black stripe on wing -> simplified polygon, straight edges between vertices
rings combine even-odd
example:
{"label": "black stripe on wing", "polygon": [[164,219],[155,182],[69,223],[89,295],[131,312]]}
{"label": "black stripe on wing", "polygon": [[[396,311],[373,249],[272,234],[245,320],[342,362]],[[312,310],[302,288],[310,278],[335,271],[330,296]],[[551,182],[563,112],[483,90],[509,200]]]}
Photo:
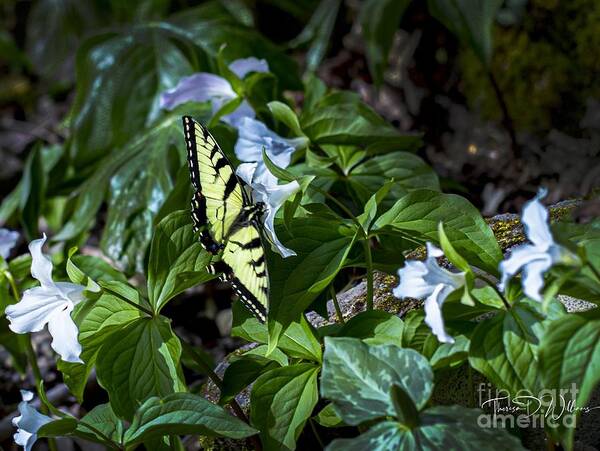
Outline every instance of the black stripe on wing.
{"label": "black stripe on wing", "polygon": [[266,320],[266,316],[267,314],[266,309],[235,275],[231,267],[221,260],[213,264],[211,269],[213,273],[222,272],[222,279],[229,282],[238,296],[243,305],[263,324]]}
{"label": "black stripe on wing", "polygon": [[193,196],[191,203],[192,218],[194,223],[194,232],[200,232],[200,243],[205,249],[214,255],[218,254],[225,246],[216,242],[207,230],[208,225],[206,213],[206,200],[200,192],[196,191]]}

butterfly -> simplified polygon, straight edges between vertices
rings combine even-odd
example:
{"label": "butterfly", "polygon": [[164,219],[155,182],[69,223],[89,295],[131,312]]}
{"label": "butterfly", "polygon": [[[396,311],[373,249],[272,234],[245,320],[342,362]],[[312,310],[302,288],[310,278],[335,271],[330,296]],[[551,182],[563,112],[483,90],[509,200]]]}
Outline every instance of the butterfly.
{"label": "butterfly", "polygon": [[265,211],[265,205],[261,202],[253,202],[251,188],[239,178],[230,162],[213,137],[204,126],[188,116],[183,116],[183,125],[191,180],[194,190],[191,206],[192,217],[195,232],[199,232],[201,245],[208,251],[217,257],[215,263],[210,265],[209,270],[214,273],[220,272],[222,280],[230,282],[244,305],[263,323],[266,319],[268,309],[269,281],[265,252],[263,245],[261,218]]}

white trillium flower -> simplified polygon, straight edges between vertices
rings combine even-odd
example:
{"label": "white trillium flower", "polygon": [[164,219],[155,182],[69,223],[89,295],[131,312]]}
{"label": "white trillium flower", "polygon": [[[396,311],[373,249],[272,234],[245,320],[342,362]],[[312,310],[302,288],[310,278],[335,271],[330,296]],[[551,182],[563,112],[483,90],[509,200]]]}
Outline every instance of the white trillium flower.
{"label": "white trillium flower", "polygon": [[[187,77],[183,77],[175,87],[163,93],[160,98],[160,105],[162,109],[172,110],[181,104],[192,101],[199,102],[211,101],[213,115],[227,102],[238,97],[232,86],[225,78],[212,73],[200,72]],[[233,61],[229,66],[230,70],[240,78],[244,78],[249,72],[269,72],[268,63],[264,60],[251,57]],[[236,110],[220,119],[234,127],[242,117],[255,117],[255,112],[247,101],[243,100]]]}
{"label": "white trillium flower", "polygon": [[284,258],[296,255],[294,251],[284,246],[277,237],[275,233],[274,224],[275,217],[278,210],[290,196],[297,192],[300,188],[298,182],[294,181],[281,185],[278,184],[278,180],[272,173],[267,170],[260,171],[257,167],[265,165],[256,163],[243,163],[238,166],[236,172],[239,177],[251,187],[254,202],[262,202],[265,206],[265,213],[263,217],[263,223],[265,231],[275,250]]}
{"label": "white trillium flower", "polygon": [[11,231],[4,228],[0,228],[0,256],[6,260],[10,254],[10,252],[15,245],[19,237],[19,233],[15,231]]}
{"label": "white trillium flower", "polygon": [[52,263],[42,252],[42,248],[46,240],[45,234],[42,239],[35,240],[30,243],[29,247],[32,258],[31,271],[32,276],[40,282],[40,286],[29,289],[24,292],[21,301],[16,304],[7,306],[5,312],[10,323],[9,328],[16,333],[39,332],[47,323],[49,332],[53,338],[51,346],[61,357],[65,362],[83,363],[80,358],[81,346],[78,341],[78,328],[70,316],[76,304],[83,300],[83,291],[85,287],[67,282],[54,282],[52,278]]}
{"label": "white trillium flower", "polygon": [[398,298],[408,298],[425,299],[424,307],[425,315],[425,321],[439,341],[443,343],[453,343],[454,339],[445,331],[442,313],[442,306],[446,298],[455,290],[465,285],[465,272],[453,273],[439,266],[435,257],[442,257],[444,252],[427,242],[427,257],[425,261],[408,260],[405,266],[398,271],[400,283],[392,292]]}
{"label": "white trillium flower", "polygon": [[52,418],[42,414],[29,404],[33,397],[33,393],[25,390],[21,390],[22,401],[18,407],[20,415],[13,418],[12,422],[14,426],[18,428],[17,432],[13,436],[16,444],[24,447],[25,451],[30,451],[37,439],[37,431],[44,425],[52,421]]}
{"label": "white trillium flower", "polygon": [[527,203],[524,207],[521,220],[524,226],[526,238],[532,243],[520,246],[512,250],[508,258],[500,263],[501,280],[498,286],[500,290],[504,290],[509,280],[520,271],[522,271],[522,284],[525,295],[539,302],[543,301],[541,293],[544,283],[544,275],[553,265],[561,263],[570,264],[579,263],[579,258],[569,250],[555,242],[550,231],[548,219],[548,212],[540,201],[548,192],[544,189],[540,189],[536,197]]}
{"label": "white trillium flower", "polygon": [[271,130],[262,122],[249,117],[244,117],[238,121],[237,125],[238,131],[238,138],[235,145],[235,152],[238,159],[244,162],[259,162],[263,168],[258,168],[261,172],[264,168],[262,150],[264,149],[269,158],[278,167],[286,168],[290,164],[292,155],[294,151],[306,145],[307,138],[301,137],[291,139],[283,138]]}

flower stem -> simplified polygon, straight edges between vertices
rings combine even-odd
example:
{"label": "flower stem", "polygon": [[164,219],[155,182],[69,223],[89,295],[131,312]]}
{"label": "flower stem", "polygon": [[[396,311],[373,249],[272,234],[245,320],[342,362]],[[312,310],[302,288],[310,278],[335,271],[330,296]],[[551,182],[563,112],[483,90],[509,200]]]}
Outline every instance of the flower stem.
{"label": "flower stem", "polygon": [[342,324],[346,324],[339,304],[335,290],[333,286],[334,285],[330,285],[330,294],[331,294],[338,321]]}
{"label": "flower stem", "polygon": [[481,274],[475,274],[475,277],[487,283],[496,293],[500,298],[505,306],[506,310],[510,310],[511,307],[510,304],[503,294],[491,280],[487,277]]}
{"label": "flower stem", "polygon": [[18,288],[16,282],[11,273],[7,271],[7,272],[4,273],[8,281],[12,291],[14,297],[16,301],[18,301],[20,297]]}
{"label": "flower stem", "polygon": [[367,289],[367,293],[366,306],[367,310],[373,310],[374,306],[373,291],[373,269],[371,249],[369,240],[362,240],[365,255],[366,263],[366,267]]}

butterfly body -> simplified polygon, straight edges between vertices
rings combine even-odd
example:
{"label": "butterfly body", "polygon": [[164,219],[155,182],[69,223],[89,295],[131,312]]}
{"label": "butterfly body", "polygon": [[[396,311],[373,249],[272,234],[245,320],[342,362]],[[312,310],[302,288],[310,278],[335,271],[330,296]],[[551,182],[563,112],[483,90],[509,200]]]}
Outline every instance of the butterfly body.
{"label": "butterfly body", "polygon": [[262,217],[265,211],[265,206],[262,202],[253,203],[250,188],[239,179],[227,158],[207,129],[186,115],[183,121],[192,184],[195,190],[191,204],[194,231],[199,232],[199,241],[204,248],[215,256],[215,263],[208,269],[215,273],[222,273],[222,278],[231,283],[245,306],[261,321],[265,321],[268,307],[269,282],[264,249],[262,242]]}

